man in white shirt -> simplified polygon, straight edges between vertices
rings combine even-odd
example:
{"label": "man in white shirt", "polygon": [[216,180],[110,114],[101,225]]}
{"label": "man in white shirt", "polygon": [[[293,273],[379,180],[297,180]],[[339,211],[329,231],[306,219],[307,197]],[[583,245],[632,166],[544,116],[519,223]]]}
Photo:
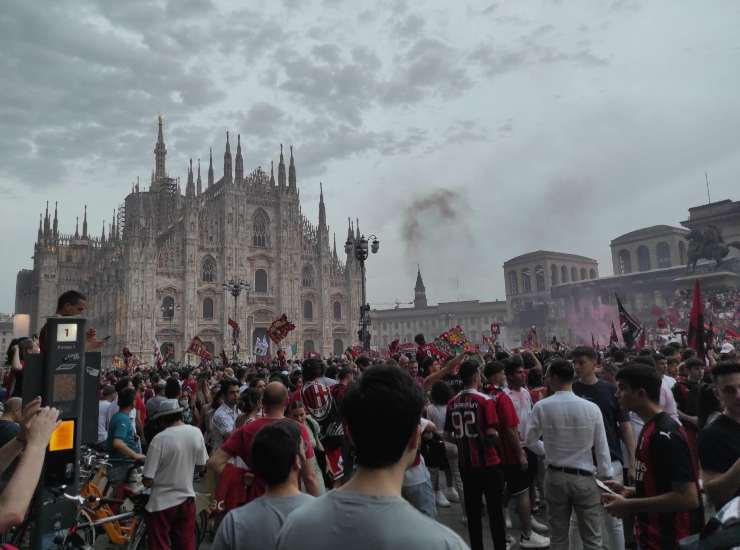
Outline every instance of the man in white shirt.
{"label": "man in white shirt", "polygon": [[575,512],[578,518],[579,530],[585,550],[602,550],[600,492],[593,474],[604,478],[612,477],[611,460],[602,414],[598,406],[575,395],[571,389],[575,374],[574,367],[567,360],[554,360],[548,368],[547,376],[554,395],[535,404],[530,419],[525,441],[526,446],[538,454],[544,456],[547,467],[545,487],[551,530],[550,542],[552,550],[566,550],[569,545],[568,531],[571,513]]}
{"label": "man in white shirt", "polygon": [[113,402],[116,398],[116,393],[115,388],[111,385],[107,385],[102,388],[99,403],[98,430],[97,443],[99,445],[103,445],[107,442],[108,436],[107,422],[109,418],[108,415],[109,410]]}
{"label": "man in white shirt", "polygon": [[182,409],[176,399],[161,401],[153,420],[159,420],[167,426],[152,439],[148,449],[143,472],[143,482],[146,487],[151,488],[151,495],[146,506],[146,514],[148,545],[149,550],[161,550],[173,548],[180,550],[195,550],[195,493],[193,487],[194,468],[205,466],[208,459],[208,454],[202,434],[198,428],[182,423]]}
{"label": "man in white shirt", "polygon": [[229,436],[235,430],[235,423],[239,414],[237,404],[239,397],[239,383],[233,379],[221,381],[221,389],[223,396],[223,403],[215,412],[211,420],[211,435],[213,443],[213,449],[217,449]]}

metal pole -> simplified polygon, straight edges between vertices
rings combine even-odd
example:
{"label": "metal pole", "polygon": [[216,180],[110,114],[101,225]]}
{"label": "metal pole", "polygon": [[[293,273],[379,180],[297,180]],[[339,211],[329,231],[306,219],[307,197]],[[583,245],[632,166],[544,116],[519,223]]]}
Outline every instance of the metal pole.
{"label": "metal pole", "polygon": [[361,264],[362,287],[361,321],[362,349],[367,352],[369,349],[369,340],[367,336],[368,329],[367,324],[366,290],[366,274],[365,261],[361,259],[360,266]]}
{"label": "metal pole", "polygon": [[[237,348],[238,342],[237,337],[238,339],[236,327],[232,331],[233,341],[232,345],[233,349],[233,360],[236,361],[238,360]],[[237,304],[238,294],[239,288],[235,285],[232,289],[232,293],[234,297],[234,321],[238,324]]]}

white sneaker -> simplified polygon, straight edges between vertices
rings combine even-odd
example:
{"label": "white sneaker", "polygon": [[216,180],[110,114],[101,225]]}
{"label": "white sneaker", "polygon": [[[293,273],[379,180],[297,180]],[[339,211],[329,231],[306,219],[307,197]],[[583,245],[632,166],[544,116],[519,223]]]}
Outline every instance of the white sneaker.
{"label": "white sneaker", "polygon": [[446,494],[446,498],[451,502],[455,503],[459,503],[460,502],[460,498],[458,493],[454,487],[451,487],[447,489]]}
{"label": "white sneaker", "polygon": [[451,505],[450,501],[447,499],[443,491],[439,489],[436,493],[436,500],[437,506],[444,508],[450,507]]}
{"label": "white sneaker", "polygon": [[537,549],[548,548],[550,545],[550,538],[540,535],[533,531],[528,538],[522,534],[520,537],[519,544],[520,548],[533,549]]}
{"label": "white sneaker", "polygon": [[539,533],[545,533],[549,531],[549,526],[540,522],[533,516],[531,518],[531,526],[533,530]]}

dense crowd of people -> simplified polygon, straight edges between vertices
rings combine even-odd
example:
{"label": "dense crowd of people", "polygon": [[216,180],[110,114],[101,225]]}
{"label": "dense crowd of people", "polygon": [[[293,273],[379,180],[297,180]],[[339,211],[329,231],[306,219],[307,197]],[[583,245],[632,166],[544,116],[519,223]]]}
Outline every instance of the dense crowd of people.
{"label": "dense crowd of people", "polygon": [[[678,343],[658,349],[597,351],[590,347],[498,350],[486,354],[470,351],[442,361],[423,353],[401,353],[387,359],[347,356],[254,364],[202,364],[197,367],[110,369],[101,376],[97,445],[111,454],[110,480],[123,480],[133,463],[142,463],[144,483],[152,493],[146,505],[149,548],[195,548],[194,480],[203,476],[213,499],[214,548],[420,548],[484,548],[484,514],[496,550],[516,544],[521,548],[656,549],[678,548],[679,540],[701,531],[707,516],[740,494],[740,363],[734,347],[711,350],[705,360]],[[4,471],[0,507],[0,533],[22,521],[43,461],[43,452],[56,421],[57,411],[9,397],[0,420],[0,471]],[[439,508],[459,507],[459,520],[467,526],[467,542],[436,520]],[[23,376],[12,364],[19,352],[12,348],[7,355],[16,385]]]}

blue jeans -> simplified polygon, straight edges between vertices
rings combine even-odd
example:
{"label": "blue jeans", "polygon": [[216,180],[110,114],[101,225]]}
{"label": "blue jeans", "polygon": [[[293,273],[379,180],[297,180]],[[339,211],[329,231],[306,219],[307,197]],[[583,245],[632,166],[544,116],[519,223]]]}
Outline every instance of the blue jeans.
{"label": "blue jeans", "polygon": [[427,479],[425,482],[415,485],[402,487],[402,496],[419,511],[435,520],[437,514],[434,494],[432,486],[431,479]]}

